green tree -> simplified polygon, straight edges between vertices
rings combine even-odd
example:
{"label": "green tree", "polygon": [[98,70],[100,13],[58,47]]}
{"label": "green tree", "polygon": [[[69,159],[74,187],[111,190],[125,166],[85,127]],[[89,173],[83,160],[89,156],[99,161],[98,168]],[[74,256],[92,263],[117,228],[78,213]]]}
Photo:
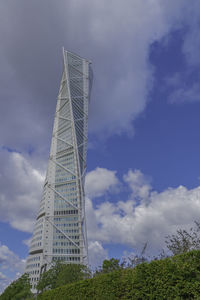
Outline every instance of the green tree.
{"label": "green tree", "polygon": [[85,265],[75,264],[61,264],[59,270],[59,271],[56,282],[56,287],[57,287],[70,283],[78,281],[92,277],[91,276],[91,274],[89,270]]}
{"label": "green tree", "polygon": [[178,299],[183,300],[196,299],[200,299],[200,250],[195,250],[190,252],[175,256],[159,260],[142,263],[133,268],[127,268],[105,274],[101,274],[91,279],[81,281],[60,287],[60,288],[45,292],[38,296],[38,300],[49,300],[53,299],[64,300],[69,299],[94,300],[134,299],[133,300],[159,299],[166,300]]}
{"label": "green tree", "polygon": [[122,267],[120,265],[120,261],[121,260],[112,258],[109,260],[105,260],[103,261],[102,270],[103,273],[108,273],[113,271],[118,270]]}
{"label": "green tree", "polygon": [[49,270],[43,273],[42,274],[36,288],[38,289],[36,290],[43,292],[45,290],[55,288],[57,276],[58,274],[58,265],[56,265]]}
{"label": "green tree", "polygon": [[53,289],[69,283],[70,283],[85,279],[90,277],[90,272],[86,266],[78,264],[66,264],[58,262],[50,269],[42,274],[37,286],[37,290],[41,292],[48,289]]}
{"label": "green tree", "polygon": [[108,260],[104,260],[102,266],[101,266],[95,270],[94,276],[104,273],[110,273],[110,272],[118,270],[123,268],[124,264],[125,263],[120,264],[120,259],[116,259],[112,258]]}
{"label": "green tree", "polygon": [[25,273],[19,278],[11,283],[4,291],[0,296],[0,299],[3,300],[23,300],[31,298],[33,294],[31,292],[31,288],[29,276],[27,273]]}
{"label": "green tree", "polygon": [[148,261],[148,259],[145,255],[146,250],[147,246],[147,241],[144,245],[140,254],[132,254],[132,255],[128,257],[128,261],[126,262],[125,260],[125,266],[128,268],[133,268],[142,263]]}
{"label": "green tree", "polygon": [[184,229],[178,229],[176,233],[176,234],[166,236],[166,240],[165,242],[167,246],[167,247],[172,253],[174,255],[180,254],[188,252],[192,250],[196,250],[200,249],[200,224],[196,220],[195,223],[195,227],[190,228],[188,231]]}

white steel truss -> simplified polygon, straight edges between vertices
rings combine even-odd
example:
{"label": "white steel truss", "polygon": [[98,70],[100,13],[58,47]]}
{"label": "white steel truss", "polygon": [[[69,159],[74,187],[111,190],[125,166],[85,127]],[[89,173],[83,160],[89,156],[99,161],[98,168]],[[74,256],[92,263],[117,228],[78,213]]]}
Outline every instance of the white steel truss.
{"label": "white steel truss", "polygon": [[88,104],[90,95],[91,71],[89,61],[75,54],[63,49],[63,72],[57,102],[50,153],[47,172],[43,190],[43,194],[34,230],[26,265],[26,272],[30,273],[32,287],[34,288],[41,272],[50,268],[54,260],[60,260],[69,263],[73,263],[88,264],[88,251],[85,210],[84,182],[86,166],[86,162],[88,121]]}

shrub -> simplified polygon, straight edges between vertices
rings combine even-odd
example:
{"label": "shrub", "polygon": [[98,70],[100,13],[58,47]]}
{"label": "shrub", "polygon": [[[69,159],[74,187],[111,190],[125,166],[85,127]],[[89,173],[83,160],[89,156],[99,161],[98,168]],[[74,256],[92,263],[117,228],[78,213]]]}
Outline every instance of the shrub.
{"label": "shrub", "polygon": [[149,263],[145,262],[137,266],[133,269],[122,269],[106,274],[102,274],[91,279],[87,279],[76,283],[66,285],[50,291],[47,291],[38,296],[38,300],[62,299],[77,300],[79,299],[84,300],[94,300],[133,299],[160,299],[164,300],[177,299],[200,299],[200,250],[195,250],[190,252],[161,260],[153,261]]}

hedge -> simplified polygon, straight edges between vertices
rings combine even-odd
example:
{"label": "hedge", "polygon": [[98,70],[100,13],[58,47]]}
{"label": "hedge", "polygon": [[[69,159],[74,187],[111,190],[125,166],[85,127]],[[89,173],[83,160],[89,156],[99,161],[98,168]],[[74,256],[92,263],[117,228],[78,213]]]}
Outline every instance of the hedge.
{"label": "hedge", "polygon": [[56,289],[44,292],[37,297],[38,300],[51,300],[55,299],[60,300],[93,300],[134,299],[142,300],[147,299],[158,299],[162,300],[167,299],[179,300],[186,299],[200,299],[200,250],[196,250],[191,252],[160,260],[156,260],[149,263],[143,263],[132,269],[124,269],[110,273],[99,275],[93,278],[66,285]]}

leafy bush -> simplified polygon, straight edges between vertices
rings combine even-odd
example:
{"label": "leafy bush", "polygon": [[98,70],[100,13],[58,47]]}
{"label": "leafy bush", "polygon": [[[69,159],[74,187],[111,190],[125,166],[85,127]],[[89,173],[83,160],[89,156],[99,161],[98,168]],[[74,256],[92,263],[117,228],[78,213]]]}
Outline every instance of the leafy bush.
{"label": "leafy bush", "polygon": [[178,229],[176,233],[175,234],[166,236],[166,240],[165,242],[167,246],[167,248],[171,251],[173,255],[181,254],[192,250],[196,250],[200,249],[200,223],[196,221],[194,222],[196,226],[189,229],[190,230],[182,229]]}
{"label": "leafy bush", "polygon": [[132,299],[160,299],[164,300],[177,299],[200,299],[200,250],[195,250],[190,252],[161,260],[153,261],[149,263],[145,262],[132,269],[122,269],[106,274],[102,274],[91,279],[84,280],[49,291],[47,291],[38,296],[38,300],[63,299],[75,300],[82,299],[93,300]]}
{"label": "leafy bush", "polygon": [[0,296],[0,299],[3,300],[15,300],[30,299],[32,295],[31,291],[31,287],[29,279],[29,275],[25,273],[19,278],[11,283]]}
{"label": "leafy bush", "polygon": [[38,283],[37,288],[38,291],[43,291],[49,289],[53,289],[63,285],[66,284],[78,281],[84,279],[85,279],[90,277],[90,273],[87,267],[83,265],[77,264],[65,264],[58,262],[51,269],[43,273]]}

